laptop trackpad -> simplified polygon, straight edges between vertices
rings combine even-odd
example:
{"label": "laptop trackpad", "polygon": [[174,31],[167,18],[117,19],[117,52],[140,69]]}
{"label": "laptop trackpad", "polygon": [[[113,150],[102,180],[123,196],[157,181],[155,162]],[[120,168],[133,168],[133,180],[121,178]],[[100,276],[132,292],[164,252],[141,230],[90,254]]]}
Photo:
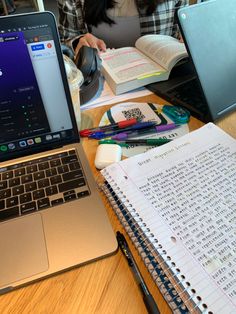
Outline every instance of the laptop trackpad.
{"label": "laptop trackpad", "polygon": [[25,216],[16,220],[8,221],[0,225],[0,250],[1,254],[0,263],[0,287],[9,286],[15,282],[27,278],[45,271],[48,269],[48,260],[46,247],[43,226],[42,219],[40,214]]}

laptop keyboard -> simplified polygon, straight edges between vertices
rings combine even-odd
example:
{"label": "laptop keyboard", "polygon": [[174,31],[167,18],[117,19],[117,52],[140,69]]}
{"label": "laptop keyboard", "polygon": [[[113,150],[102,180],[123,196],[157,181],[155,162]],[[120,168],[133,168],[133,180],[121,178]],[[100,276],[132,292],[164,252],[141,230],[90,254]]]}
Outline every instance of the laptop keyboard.
{"label": "laptop keyboard", "polygon": [[0,221],[8,219],[41,210],[86,196],[90,194],[86,182],[80,162],[74,149],[70,151],[52,155],[45,157],[17,164],[4,168],[0,168]]}
{"label": "laptop keyboard", "polygon": [[207,107],[206,102],[203,96],[197,81],[194,79],[192,80],[187,82],[187,83],[179,85],[173,89],[168,91],[168,98],[170,98],[173,104],[181,105],[181,106],[185,107],[190,110],[191,113],[196,114],[196,113],[204,116],[207,112]]}

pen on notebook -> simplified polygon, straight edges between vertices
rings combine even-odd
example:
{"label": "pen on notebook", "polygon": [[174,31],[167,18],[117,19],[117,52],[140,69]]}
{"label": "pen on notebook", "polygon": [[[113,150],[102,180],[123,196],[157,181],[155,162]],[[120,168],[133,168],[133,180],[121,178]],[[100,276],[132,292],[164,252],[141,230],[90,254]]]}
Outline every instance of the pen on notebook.
{"label": "pen on notebook", "polygon": [[105,140],[101,140],[100,139],[99,144],[118,144],[118,145],[126,147],[130,145],[139,145],[156,146],[160,146],[169,142],[173,140],[169,139],[165,139],[160,138],[156,139],[128,139],[124,141],[108,140],[110,139]]}
{"label": "pen on notebook", "polygon": [[146,307],[149,314],[160,314],[160,312],[156,303],[153,297],[149,291],[145,283],[136,263],[132,254],[128,246],[128,244],[123,234],[118,231],[116,234],[118,244],[122,252],[126,258],[129,266],[131,269],[138,285],[142,293],[144,302]]}
{"label": "pen on notebook", "polygon": [[103,131],[108,131],[113,130],[126,128],[132,125],[134,125],[138,123],[138,120],[134,118],[133,119],[120,121],[116,123],[103,126],[87,129],[81,130],[80,132],[80,136],[82,137],[86,137],[92,133],[94,132]]}
{"label": "pen on notebook", "polygon": [[98,139],[98,140],[103,138],[110,137],[114,135],[122,132],[133,131],[142,129],[146,129],[154,127],[156,124],[156,122],[150,121],[146,122],[143,122],[137,123],[131,126],[124,129],[119,129],[115,130],[112,132],[111,133],[107,132],[96,132],[92,133],[87,137],[94,139]]}
{"label": "pen on notebook", "polygon": [[169,123],[171,124],[161,125],[155,126],[151,128],[145,129],[127,131],[123,130],[119,133],[112,136],[111,138],[118,141],[127,139],[128,138],[135,136],[152,134],[153,133],[159,133],[174,129],[175,129],[180,126],[174,123]]}

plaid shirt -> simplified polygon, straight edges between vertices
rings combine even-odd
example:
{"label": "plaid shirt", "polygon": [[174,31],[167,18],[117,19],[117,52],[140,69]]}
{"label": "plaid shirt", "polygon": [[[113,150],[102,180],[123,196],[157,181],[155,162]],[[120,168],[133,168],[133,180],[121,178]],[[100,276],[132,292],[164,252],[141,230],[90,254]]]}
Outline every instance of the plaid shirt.
{"label": "plaid shirt", "polygon": [[[145,9],[141,9],[144,0],[136,0],[137,7],[139,14],[141,33],[140,35],[151,34],[161,34],[170,35],[174,37],[178,37],[178,29],[176,17],[176,13],[178,8],[185,5],[189,5],[189,0],[167,0],[163,3],[157,5],[156,11],[152,15],[147,16]],[[88,27],[85,22],[83,18],[83,2],[87,0],[57,0],[58,4],[59,14],[59,31],[60,37],[63,42],[74,38],[80,35],[88,32]]]}

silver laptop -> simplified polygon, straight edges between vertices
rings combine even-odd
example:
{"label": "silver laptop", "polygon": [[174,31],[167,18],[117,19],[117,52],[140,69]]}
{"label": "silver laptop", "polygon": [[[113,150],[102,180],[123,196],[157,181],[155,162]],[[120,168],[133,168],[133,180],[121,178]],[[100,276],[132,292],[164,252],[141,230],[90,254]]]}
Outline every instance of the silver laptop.
{"label": "silver laptop", "polygon": [[86,158],[81,146],[65,71],[55,19],[51,13],[45,12],[4,17],[0,18],[0,186],[0,293],[4,293],[38,279],[109,255],[116,251],[117,243]]}
{"label": "silver laptop", "polygon": [[172,71],[169,81],[152,84],[149,88],[154,92],[176,105],[180,105],[187,108],[192,114],[203,121],[214,121],[221,118],[232,111],[236,110],[236,48],[235,40],[236,18],[236,11],[235,0],[213,0],[193,5],[184,7],[178,10],[178,16],[179,24],[189,55],[190,62],[178,66]]}

